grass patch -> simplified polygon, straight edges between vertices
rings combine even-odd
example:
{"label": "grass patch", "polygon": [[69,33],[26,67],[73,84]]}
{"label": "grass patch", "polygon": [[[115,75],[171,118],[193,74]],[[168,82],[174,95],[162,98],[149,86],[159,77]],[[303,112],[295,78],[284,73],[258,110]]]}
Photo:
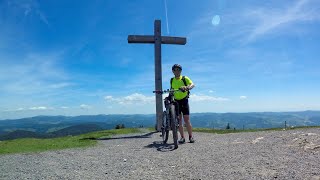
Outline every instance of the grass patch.
{"label": "grass patch", "polygon": [[4,141],[0,141],[0,154],[22,153],[39,152],[51,150],[57,150],[70,148],[87,147],[97,144],[97,139],[100,138],[110,137],[114,135],[121,134],[139,133],[142,132],[138,129],[132,128],[127,128],[123,129],[118,129],[101,131],[93,132],[81,135],[75,136],[69,136],[58,138],[45,139],[27,138],[19,139]]}
{"label": "grass patch", "polygon": [[155,127],[147,127],[146,129],[150,131],[151,132],[157,131],[155,129]]}

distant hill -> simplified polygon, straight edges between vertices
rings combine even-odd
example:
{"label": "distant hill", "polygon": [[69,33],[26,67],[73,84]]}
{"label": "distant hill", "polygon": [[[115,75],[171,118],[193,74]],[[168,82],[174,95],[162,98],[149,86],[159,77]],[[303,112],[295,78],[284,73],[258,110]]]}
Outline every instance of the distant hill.
{"label": "distant hill", "polygon": [[[117,124],[123,124],[127,127],[155,127],[155,114],[150,115],[102,115],[68,116],[39,116],[28,118],[5,120],[0,120],[0,140],[4,138],[23,137],[58,137],[68,135],[75,135],[103,129],[114,129]],[[275,128],[284,127],[285,121],[288,126],[313,126],[320,125],[320,111],[300,111],[296,112],[261,112],[239,113],[191,113],[191,120],[193,127],[199,127],[221,129],[226,128],[228,122],[232,128],[241,129],[270,128]]]}
{"label": "distant hill", "polygon": [[192,123],[194,127],[222,128],[226,127],[227,123],[230,123],[231,128],[235,128],[239,129],[246,128],[244,129],[265,128],[275,128],[284,127],[286,121],[287,126],[311,126],[320,125],[320,111],[302,111],[300,112],[263,112],[241,113],[201,113],[192,115]]}
{"label": "distant hill", "polygon": [[100,131],[104,129],[99,126],[100,125],[94,124],[79,124],[81,125],[77,125],[69,127],[56,131],[52,132],[47,134],[51,137],[59,137],[71,135],[76,135],[83,134],[96,131]]}
{"label": "distant hill", "polygon": [[53,138],[66,136],[71,135],[78,135],[96,131],[100,131],[104,129],[99,126],[100,125],[94,124],[82,124],[78,125],[72,126],[65,128],[53,132],[47,133],[39,133],[30,131],[22,130],[16,130],[3,135],[0,135],[0,140],[9,140],[23,138]]}
{"label": "distant hill", "polygon": [[22,138],[43,138],[44,136],[44,135],[34,132],[30,131],[20,130],[15,130],[17,131],[10,132],[4,135],[2,135],[0,136],[0,140],[10,140]]}
{"label": "distant hill", "polygon": [[46,133],[56,131],[68,127],[83,124],[89,124],[87,123],[99,125],[103,129],[112,129],[118,124],[124,124],[128,127],[150,126],[154,126],[155,115],[87,115],[85,116],[75,116],[71,117],[67,116],[38,116],[34,117],[17,119],[7,120],[0,120],[0,135],[6,134],[6,133],[18,130],[22,130],[31,131],[39,133]]}

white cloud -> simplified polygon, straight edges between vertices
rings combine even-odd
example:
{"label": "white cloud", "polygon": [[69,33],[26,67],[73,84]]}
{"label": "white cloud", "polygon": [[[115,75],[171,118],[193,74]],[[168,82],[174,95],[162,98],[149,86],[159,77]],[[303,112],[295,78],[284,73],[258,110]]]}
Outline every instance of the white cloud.
{"label": "white cloud", "polygon": [[24,11],[24,15],[27,16],[28,16],[31,10],[31,6],[29,4],[25,4],[25,5],[24,9],[25,7]]}
{"label": "white cloud", "polygon": [[[220,15],[223,19],[218,29],[210,26],[210,21],[214,15],[212,11],[206,12],[202,15],[194,22],[188,35],[189,41],[198,41],[204,44],[204,43],[214,44],[215,49],[206,44],[205,47],[210,47],[209,52],[213,51],[221,46],[226,42],[231,43],[230,40],[236,43],[247,44],[267,35],[282,34],[290,34],[299,32],[298,27],[299,29],[306,28],[303,26],[299,26],[298,23],[305,22],[314,22],[320,20],[320,5],[318,0],[300,0],[296,1],[289,1],[285,2],[283,1],[266,5],[266,2],[261,2],[259,6],[242,3],[245,6],[236,6],[227,9],[230,12]],[[201,46],[199,51],[204,50],[202,45]]]}
{"label": "white cloud", "polygon": [[[28,0],[24,1],[15,0],[8,2],[8,8],[11,8],[12,13],[17,13],[17,11],[16,10],[22,11],[25,17],[30,16],[31,18],[34,13],[43,23],[44,23],[48,26],[50,26],[50,25],[45,15],[42,10],[40,10],[39,4],[34,0]],[[17,16],[19,14],[15,15]]]}
{"label": "white cloud", "polygon": [[29,110],[45,110],[50,109],[44,106],[40,106],[38,107],[30,107]]}
{"label": "white cloud", "polygon": [[[155,103],[155,97],[153,96],[148,96],[150,97],[141,94],[135,93],[133,94],[128,96],[117,98],[112,97],[114,96],[105,96],[104,99],[108,102],[115,102],[119,104],[126,104],[124,105],[131,104],[150,104]],[[228,98],[218,97],[208,96],[204,95],[200,95],[192,94],[190,97],[191,101],[199,102],[204,101],[210,101],[208,102],[217,101],[229,101],[229,99]]]}
{"label": "white cloud", "polygon": [[288,5],[286,9],[282,9],[278,8],[278,9],[272,8],[274,9],[266,8],[258,8],[252,9],[246,13],[246,17],[253,20],[258,23],[253,29],[249,36],[248,40],[253,40],[280,27],[282,28],[294,23],[306,21],[310,21],[319,19],[319,13],[317,12],[317,8],[313,7],[310,3],[313,0],[299,0],[293,5]]}
{"label": "white cloud", "polygon": [[108,102],[115,102],[119,104],[147,104],[154,103],[155,101],[155,97],[153,96],[146,96],[142,94],[136,93],[135,93],[128,96],[123,97],[115,98],[112,96],[105,96],[104,100],[105,99]]}
{"label": "white cloud", "polygon": [[113,101],[115,99],[111,96],[105,96],[104,99],[108,101]]}
{"label": "white cloud", "polygon": [[229,99],[227,98],[220,97],[216,97],[204,95],[199,95],[193,94],[191,95],[190,96],[190,100],[193,101],[197,102],[206,101],[214,102],[219,101],[229,101]]}
{"label": "white cloud", "polygon": [[3,86],[0,86],[0,91],[2,90],[5,92],[12,94],[29,94],[42,93],[50,91],[54,89],[60,88],[72,85],[73,84],[65,82],[68,78],[67,74],[62,69],[58,63],[62,57],[63,52],[56,52],[52,53],[45,54],[41,53],[28,53],[25,57],[14,59],[12,57],[8,57],[4,56],[0,57],[3,61],[1,62],[0,71],[0,82]]}
{"label": "white cloud", "polygon": [[85,104],[81,104],[80,107],[82,109],[91,109],[92,107],[88,105]]}
{"label": "white cloud", "polygon": [[247,99],[247,96],[240,96],[239,98],[242,100]]}
{"label": "white cloud", "polygon": [[8,110],[3,110],[3,112],[10,112],[23,111],[26,109],[24,108],[18,108],[13,110],[7,109]]}
{"label": "white cloud", "polygon": [[118,61],[120,67],[127,67],[132,61],[132,59],[127,57],[122,58],[120,61]]}
{"label": "white cloud", "polygon": [[67,87],[73,85],[70,83],[56,83],[58,84],[53,84],[49,85],[49,88],[57,89]]}
{"label": "white cloud", "polygon": [[42,11],[38,10],[36,12],[39,16],[40,20],[45,23],[49,28],[50,26],[49,21],[47,19],[45,15]]}
{"label": "white cloud", "polygon": [[21,111],[19,112],[24,111],[34,111],[49,110],[54,110],[54,109],[53,107],[39,106],[34,106],[36,107],[22,108],[22,107],[15,109],[8,109],[3,111],[6,112],[17,112]]}

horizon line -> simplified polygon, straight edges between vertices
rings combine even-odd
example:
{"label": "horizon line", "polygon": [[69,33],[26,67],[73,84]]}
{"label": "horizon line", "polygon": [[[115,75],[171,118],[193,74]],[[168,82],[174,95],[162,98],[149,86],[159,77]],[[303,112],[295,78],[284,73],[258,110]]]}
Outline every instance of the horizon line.
{"label": "horizon line", "polygon": [[[146,113],[142,114],[122,114],[118,113],[120,114],[92,114],[74,115],[40,115],[25,117],[20,118],[16,118],[0,119],[0,121],[9,120],[17,120],[30,118],[39,117],[56,117],[61,116],[66,117],[70,117],[89,116],[97,116],[101,115],[105,116],[114,115],[131,116],[136,115],[156,115],[156,113],[152,113],[150,114]],[[236,114],[255,113],[285,113],[304,112],[320,112],[320,110],[297,110],[293,111],[257,111],[239,112],[198,112],[190,113],[190,115],[195,114],[203,114],[207,113],[216,114],[231,114],[229,113]]]}

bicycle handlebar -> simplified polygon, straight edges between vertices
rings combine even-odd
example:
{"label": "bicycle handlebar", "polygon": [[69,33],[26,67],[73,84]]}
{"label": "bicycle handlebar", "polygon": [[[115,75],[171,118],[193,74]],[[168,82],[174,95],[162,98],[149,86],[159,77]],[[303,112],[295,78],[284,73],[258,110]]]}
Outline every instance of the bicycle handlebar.
{"label": "bicycle handlebar", "polygon": [[182,91],[178,89],[177,90],[173,89],[169,90],[171,89],[166,89],[168,90],[156,90],[152,92],[155,93],[160,94],[169,93],[173,93],[178,91]]}

